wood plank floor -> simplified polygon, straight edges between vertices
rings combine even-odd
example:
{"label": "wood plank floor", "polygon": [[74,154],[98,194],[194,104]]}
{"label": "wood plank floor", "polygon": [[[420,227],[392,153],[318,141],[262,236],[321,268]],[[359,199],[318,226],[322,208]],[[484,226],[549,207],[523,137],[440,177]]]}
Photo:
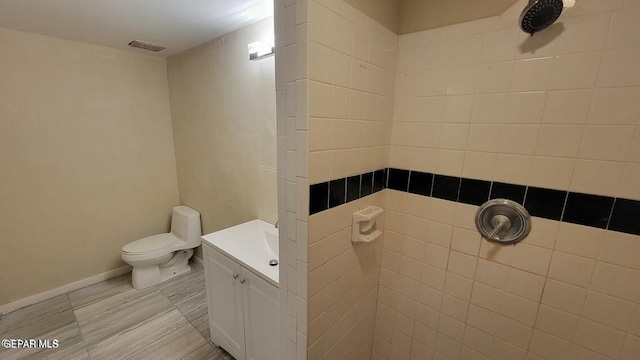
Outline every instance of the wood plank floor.
{"label": "wood plank floor", "polygon": [[204,274],[200,266],[193,263],[191,272],[150,288],[142,290],[132,289],[130,273],[44,301],[0,317],[0,339],[59,339],[59,347],[55,349],[6,349],[0,346],[0,359],[93,359],[184,359],[233,360],[232,356],[210,343]]}

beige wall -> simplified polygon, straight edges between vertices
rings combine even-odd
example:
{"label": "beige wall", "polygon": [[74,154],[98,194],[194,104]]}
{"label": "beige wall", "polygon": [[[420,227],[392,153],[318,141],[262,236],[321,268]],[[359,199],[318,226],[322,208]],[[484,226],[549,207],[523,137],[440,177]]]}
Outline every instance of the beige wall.
{"label": "beige wall", "polygon": [[[517,17],[525,2],[521,1],[502,16],[401,36],[396,81],[396,97],[389,166],[441,174],[640,200],[640,58],[640,3],[578,1],[575,9],[566,12],[557,26],[531,37],[518,29]],[[534,217],[532,233],[517,246],[497,246],[480,238],[472,221],[478,207],[386,189],[385,233],[373,358],[378,359],[636,359],[640,349],[640,236],[632,235]]]}
{"label": "beige wall", "polygon": [[120,259],[121,246],[131,241],[168,230],[171,207],[178,204],[178,197],[165,62],[162,58],[138,55],[108,48],[0,28],[0,216],[0,304],[4,304],[126,265]]}
{"label": "beige wall", "polygon": [[269,18],[179,54],[171,56],[167,60],[172,117],[179,185],[180,202],[201,211],[203,232],[208,233],[257,218],[273,223],[277,221],[276,181],[275,69],[274,56],[256,61],[249,61],[247,44],[260,40],[264,40],[273,36],[273,18]]}
{"label": "beige wall", "polygon": [[[397,36],[368,16],[342,1],[333,2],[326,8],[321,1],[311,0],[310,4],[309,61],[309,183],[313,184],[386,168],[393,109],[393,86],[396,61]],[[383,206],[384,193],[377,193],[359,200],[310,216],[308,232],[308,316],[309,322],[308,345],[308,360],[369,359],[371,354],[380,264],[381,241],[354,246],[351,242],[351,213],[368,205]],[[384,220],[380,219],[378,226],[384,228]]]}

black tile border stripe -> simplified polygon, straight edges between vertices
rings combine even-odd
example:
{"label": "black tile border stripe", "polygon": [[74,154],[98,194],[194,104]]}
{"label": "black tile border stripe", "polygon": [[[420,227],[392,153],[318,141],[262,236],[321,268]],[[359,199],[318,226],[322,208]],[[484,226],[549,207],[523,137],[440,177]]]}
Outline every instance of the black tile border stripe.
{"label": "black tile border stripe", "polygon": [[640,201],[634,200],[536,187],[466,178],[462,178],[395,168],[386,168],[362,174],[310,185],[309,215],[315,214],[386,189],[390,189],[472,205],[479,205],[488,200],[499,197],[509,198],[524,205],[531,215],[548,219],[636,235],[640,235]]}

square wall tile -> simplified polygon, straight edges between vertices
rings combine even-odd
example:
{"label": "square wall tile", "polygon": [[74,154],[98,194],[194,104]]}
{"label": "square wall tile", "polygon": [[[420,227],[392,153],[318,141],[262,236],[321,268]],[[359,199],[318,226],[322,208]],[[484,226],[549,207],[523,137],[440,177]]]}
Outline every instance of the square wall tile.
{"label": "square wall tile", "polygon": [[494,171],[494,180],[507,183],[521,184],[525,184],[528,182],[532,168],[532,163],[533,157],[528,155],[497,154],[495,170]]}
{"label": "square wall tile", "polygon": [[640,21],[640,9],[636,8],[632,8],[628,9],[614,11],[606,42],[606,47],[609,49],[615,48],[636,47],[640,46],[640,30],[638,30],[638,21]]}
{"label": "square wall tile", "polygon": [[325,182],[319,184],[311,185],[310,190],[310,205],[309,214],[312,215],[318,212],[328,209],[329,199],[329,182]]}
{"label": "square wall tile", "polygon": [[[621,233],[616,231],[607,231],[605,234],[605,238],[598,259],[613,264],[629,267],[640,271],[640,244],[636,235]],[[612,218],[612,225],[614,220],[616,217],[616,211],[614,207],[614,214]],[[611,224],[609,229],[616,230]],[[618,199],[617,204],[620,204],[620,199]],[[624,212],[629,210],[622,210],[623,208],[620,209]]]}
{"label": "square wall tile", "polygon": [[620,358],[622,360],[632,360],[640,351],[640,337],[635,336],[628,334],[626,338]]}
{"label": "square wall tile", "polygon": [[346,199],[346,178],[342,178],[344,179],[333,180],[329,182],[329,208],[344,204]]}
{"label": "square wall tile", "polygon": [[500,125],[494,124],[471,124],[469,128],[468,138],[466,142],[466,150],[474,151],[497,152],[502,128]]}
{"label": "square wall tile", "polygon": [[557,237],[554,249],[567,253],[593,259],[597,259],[605,235],[605,231],[600,229],[563,222],[559,224],[559,229],[557,229]]}
{"label": "square wall tile", "polygon": [[480,65],[478,68],[477,80],[475,90],[475,94],[496,93],[504,93],[509,91],[510,82],[513,69],[513,63],[509,61],[507,62],[492,63]]}
{"label": "square wall tile", "polygon": [[640,201],[621,199],[616,199],[608,229],[613,230],[620,231],[631,234],[640,235],[640,224],[637,220],[637,215],[640,210]]}
{"label": "square wall tile", "polygon": [[507,100],[506,112],[504,122],[507,123],[532,124],[538,124],[541,122],[544,112],[546,97],[546,92],[525,92],[521,93],[509,93]]}
{"label": "square wall tile", "polygon": [[470,179],[462,179],[460,184],[460,188],[458,197],[458,201],[464,203],[474,205],[480,205],[487,201],[489,197],[489,193],[491,186],[491,182],[487,181]]}
{"label": "square wall tile", "polygon": [[469,66],[465,66],[449,68],[447,73],[446,94],[448,95],[473,94],[476,87],[476,81],[478,77],[478,65],[471,65]]}
{"label": "square wall tile", "polygon": [[[473,108],[471,120],[472,123],[495,124],[500,124],[504,122],[508,96],[507,94],[492,94],[482,95],[478,94],[474,98]],[[512,111],[516,111],[515,107]]]}
{"label": "square wall tile", "polygon": [[634,131],[634,127],[628,126],[598,126],[592,125],[586,127],[583,139],[578,156],[581,159],[619,161],[626,161],[630,147]]}
{"label": "square wall tile", "polygon": [[541,125],[535,153],[536,155],[545,156],[567,157],[568,158],[574,157],[578,154],[584,131],[584,126],[560,125]]}
{"label": "square wall tile", "polygon": [[[560,53],[574,53],[597,50],[603,49],[612,13],[605,12],[582,16],[579,16],[563,19],[563,25],[565,25],[565,30],[559,38],[558,49]],[[580,4],[578,7],[586,5]]]}
{"label": "square wall tile", "polygon": [[496,163],[497,157],[496,153],[476,152],[467,151],[465,154],[463,166],[462,177],[483,180],[489,180],[493,179],[494,171]]}
{"label": "square wall tile", "polygon": [[536,156],[533,159],[529,184],[538,187],[557,189],[567,189],[570,185],[576,161],[571,158],[549,157]]}
{"label": "square wall tile", "polygon": [[534,301],[539,302],[542,295],[545,282],[545,277],[525,271],[513,268],[510,268],[507,284],[505,290],[511,293]]}
{"label": "square wall tile", "polygon": [[616,162],[607,161],[577,160],[570,186],[570,191],[580,192],[590,194],[610,196],[616,196],[623,177],[624,168],[624,164]]}
{"label": "square wall tile", "polygon": [[434,178],[433,188],[432,192],[432,196],[438,198],[452,201],[456,201],[458,199],[458,195],[460,184],[460,178],[456,177],[446,176],[440,175],[436,175]]}
{"label": "square wall tile", "polygon": [[511,260],[511,266],[540,275],[546,276],[551,258],[552,250],[522,243],[515,246]]}
{"label": "square wall tile", "polygon": [[442,115],[443,122],[452,123],[468,123],[471,118],[471,113],[473,106],[473,95],[460,95],[456,96],[446,96],[444,102],[444,109]]}
{"label": "square wall tile", "polygon": [[600,323],[625,332],[629,327],[632,315],[636,304],[628,301],[593,291],[589,291],[584,306],[582,316],[585,318],[596,321]]}
{"label": "square wall tile", "polygon": [[616,357],[622,349],[624,341],[624,333],[609,327],[582,318],[579,323],[574,342],[584,347],[611,357]]}
{"label": "square wall tile", "polygon": [[353,45],[354,24],[350,21],[339,15],[334,15],[334,24],[333,45],[334,49],[343,53],[347,55],[352,55]]}
{"label": "square wall tile", "polygon": [[640,164],[627,163],[625,167],[624,174],[622,177],[620,188],[618,192],[618,196],[623,198],[640,200],[640,186],[637,185],[640,183]]}
{"label": "square wall tile", "polygon": [[640,60],[640,48],[625,48],[627,49],[611,50],[605,51],[602,59],[602,63],[600,67],[597,83],[597,87],[611,87],[634,86],[640,86],[640,72],[638,72],[636,67]]}
{"label": "square wall tile", "polygon": [[527,193],[524,205],[532,216],[536,216],[554,220],[560,220],[561,218],[567,192],[563,191],[532,187],[528,187]]}
{"label": "square wall tile", "polygon": [[579,317],[552,307],[541,305],[537,317],[536,328],[546,332],[552,335],[563,339],[567,341],[572,341],[577,329]]}
{"label": "square wall tile", "polygon": [[549,277],[561,281],[577,286],[586,287],[590,284],[592,274],[595,267],[595,260],[585,258],[556,251],[553,254],[549,270]]}
{"label": "square wall tile", "polygon": [[314,1],[310,1],[310,22],[311,26],[310,33],[310,39],[325,46],[332,47],[333,27],[333,15],[331,11],[318,3]]}
{"label": "square wall tile", "polygon": [[548,279],[545,284],[544,292],[540,303],[548,305],[560,310],[576,315],[581,315],[587,293],[586,289],[563,282],[550,279]]}
{"label": "square wall tile", "polygon": [[425,196],[430,196],[433,182],[433,174],[413,171],[411,171],[409,182],[408,190],[410,193],[417,194]]}
{"label": "square wall tile", "polygon": [[591,103],[593,94],[593,90],[589,89],[587,90],[570,90],[550,91],[548,94],[543,119],[543,123],[558,124],[584,124],[587,120],[587,115],[591,116],[589,110]]}
{"label": "square wall tile", "polygon": [[606,228],[613,206],[614,198],[570,192],[568,196],[563,215],[563,221],[605,229]]}
{"label": "square wall tile", "polygon": [[634,302],[640,299],[640,271],[614,265],[601,262],[598,262],[594,272],[591,284],[591,289],[606,294]]}
{"label": "square wall tile", "polygon": [[551,84],[551,88],[556,89],[574,89],[589,88],[595,85],[602,56],[601,52],[592,52],[588,53],[584,53],[568,55],[564,55],[556,57],[554,63]]}
{"label": "square wall tile", "polygon": [[331,118],[331,85],[325,84],[315,81],[309,81],[309,116],[312,117]]}
{"label": "square wall tile", "polygon": [[538,140],[538,133],[540,129],[539,125],[503,125],[498,149],[500,153],[527,155],[534,155],[536,148],[536,144]]}
{"label": "square wall tile", "polygon": [[596,89],[593,98],[590,108],[588,123],[598,125],[637,125],[640,120],[640,88],[636,87],[632,88],[608,88]]}
{"label": "square wall tile", "polygon": [[504,183],[497,182],[493,182],[491,189],[490,199],[502,198],[511,200],[516,202],[523,205],[525,199],[526,187],[521,185],[508,184]]}
{"label": "square wall tile", "polygon": [[487,62],[503,61],[512,60],[515,54],[515,50],[517,45],[518,33],[513,27],[509,29],[501,30],[485,33],[483,36],[483,41],[482,52],[479,60],[484,63]]}
{"label": "square wall tile", "polygon": [[553,57],[547,57],[545,58],[541,58],[521,60],[516,61],[514,64],[510,87],[510,91],[514,92],[537,91],[548,90],[550,85],[554,61]]}

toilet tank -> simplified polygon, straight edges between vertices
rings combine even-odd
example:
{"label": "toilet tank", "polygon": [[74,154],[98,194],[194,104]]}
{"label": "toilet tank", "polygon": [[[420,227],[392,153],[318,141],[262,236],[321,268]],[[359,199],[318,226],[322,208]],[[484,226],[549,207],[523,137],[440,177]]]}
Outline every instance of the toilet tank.
{"label": "toilet tank", "polygon": [[171,224],[171,233],[175,235],[178,238],[189,243],[199,243],[201,234],[200,213],[192,208],[185,206],[178,206],[173,208]]}

